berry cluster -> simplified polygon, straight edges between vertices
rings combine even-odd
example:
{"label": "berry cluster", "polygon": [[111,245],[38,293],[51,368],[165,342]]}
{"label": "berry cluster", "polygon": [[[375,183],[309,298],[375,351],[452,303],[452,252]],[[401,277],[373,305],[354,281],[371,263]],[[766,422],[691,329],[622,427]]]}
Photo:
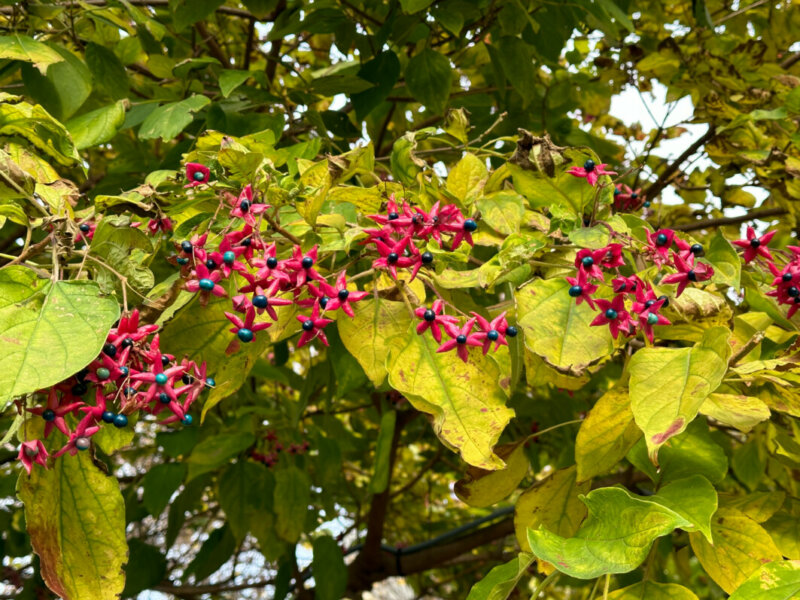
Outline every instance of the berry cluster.
{"label": "berry cluster", "polygon": [[[576,276],[566,278],[570,285],[569,294],[580,304],[585,301],[592,309],[601,311],[592,322],[592,326],[608,326],[615,340],[621,332],[627,336],[633,336],[641,330],[649,341],[653,342],[653,325],[670,325],[669,320],[658,312],[669,303],[666,296],[656,296],[651,284],[642,280],[636,275],[625,276],[619,271],[626,266],[623,254],[623,244],[612,243],[598,250],[582,249],[576,254],[575,265],[578,270]],[[668,229],[661,229],[647,234],[647,243],[636,253],[644,260],[661,268],[668,265],[677,271],[660,279],[662,284],[678,284],[676,296],[680,296],[689,283],[708,281],[713,275],[713,267],[695,259],[704,253],[701,244],[691,244],[675,236],[675,231]],[[600,284],[605,282],[605,274],[609,270],[616,275],[610,283],[615,296],[611,299],[593,297]]]}
{"label": "berry cluster", "polygon": [[[122,317],[116,327],[111,329],[100,355],[84,369],[68,379],[40,392],[47,397],[46,405],[23,409],[29,413],[40,417],[45,421],[43,437],[48,438],[55,428],[67,437],[67,443],[52,456],[58,457],[66,453],[73,455],[90,447],[90,439],[104,424],[122,428],[128,425],[130,415],[139,412],[156,415],[168,410],[169,414],[160,424],[179,422],[188,425],[193,422],[188,410],[204,389],[215,385],[214,380],[207,376],[205,363],[200,365],[184,358],[179,364],[172,355],[161,353],[157,325],[139,325],[139,312],[135,309],[130,315]],[[18,456],[29,473],[34,463],[45,466],[49,455],[41,440],[23,442]]]}
{"label": "berry cluster", "polygon": [[261,452],[254,450],[250,452],[250,456],[254,459],[263,463],[270,468],[278,463],[280,454],[283,452],[293,455],[301,455],[306,453],[310,447],[310,442],[306,440],[299,444],[293,442],[287,445],[278,440],[277,432],[270,430],[264,437],[266,444],[265,452]]}
{"label": "berry cluster", "polygon": [[[441,344],[436,352],[442,353],[455,349],[459,358],[467,363],[469,346],[481,347],[484,355],[490,350],[493,343],[495,352],[501,345],[507,345],[507,337],[515,337],[518,332],[516,327],[509,325],[505,317],[506,313],[502,313],[490,321],[475,312],[463,325],[459,326],[459,319],[454,316],[443,314],[444,306],[442,300],[435,300],[430,308],[420,307],[415,310],[415,316],[421,320],[416,329],[417,333],[421,335],[429,329],[436,342]],[[442,343],[442,330],[451,338]],[[478,330],[474,330],[477,323]]]}
{"label": "berry cluster", "polygon": [[368,215],[369,219],[380,225],[382,229],[365,229],[368,238],[363,244],[375,244],[380,257],[372,262],[373,269],[388,270],[395,279],[399,268],[411,268],[411,281],[415,278],[422,266],[431,264],[434,258],[433,254],[427,251],[421,252],[418,246],[425,244],[431,239],[435,240],[443,250],[446,246],[443,235],[451,235],[450,250],[455,250],[465,240],[471,247],[473,243],[471,234],[477,229],[477,222],[471,218],[465,218],[457,206],[453,204],[442,206],[437,201],[428,213],[417,206],[411,207],[405,200],[399,208],[393,196],[387,201],[387,215]]}

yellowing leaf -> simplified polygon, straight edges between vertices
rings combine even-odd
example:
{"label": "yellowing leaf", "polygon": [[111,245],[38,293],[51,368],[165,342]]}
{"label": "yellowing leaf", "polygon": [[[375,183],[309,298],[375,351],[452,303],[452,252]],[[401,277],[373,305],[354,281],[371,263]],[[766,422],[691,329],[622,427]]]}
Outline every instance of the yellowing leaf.
{"label": "yellowing leaf", "polygon": [[576,439],[575,454],[579,481],[584,481],[596,476],[609,473],[628,452],[642,435],[634,421],[630,406],[628,390],[622,387],[615,387],[600,398],[582,423]]}
{"label": "yellowing leaf", "polygon": [[465,503],[474,507],[485,507],[490,506],[508,497],[517,487],[528,472],[529,462],[522,442],[495,447],[495,454],[507,463],[504,469],[489,471],[470,466],[463,477],[454,485],[454,493]]}
{"label": "yellowing leaf", "polygon": [[42,74],[46,73],[48,67],[53,64],[64,61],[64,57],[55,50],[44,43],[39,42],[28,36],[14,34],[0,37],[0,58],[5,59],[17,60],[32,63]]}
{"label": "yellowing leaf", "polygon": [[582,375],[590,365],[611,354],[614,348],[612,339],[607,327],[591,327],[590,324],[597,314],[584,302],[579,307],[568,293],[569,284],[563,278],[545,280],[539,279],[519,290],[516,294],[518,321],[524,332],[526,346],[559,371],[576,376]]}
{"label": "yellowing leaf", "polygon": [[401,343],[399,337],[405,337],[408,331],[411,318],[404,303],[368,298],[354,304],[355,318],[341,318],[337,323],[338,330],[343,343],[347,349],[357,360],[375,386],[380,386],[386,377],[386,360],[391,348],[396,347]]}
{"label": "yellowing leaf", "polygon": [[737,510],[730,508],[720,508],[712,521],[713,546],[698,533],[690,533],[689,537],[692,549],[706,572],[726,593],[732,593],[751,575],[765,563],[782,559],[781,554],[767,532],[754,520]]}
{"label": "yellowing leaf", "polygon": [[728,341],[729,329],[718,327],[707,331],[702,341],[692,348],[645,348],[636,353],[630,361],[630,390],[631,406],[636,423],[643,430],[651,460],[655,461],[659,447],[672,437],[682,432],[695,417],[705,398],[719,386],[726,372],[730,351]]}
{"label": "yellowing leaf", "polygon": [[83,452],[74,456],[66,455],[54,461],[50,469],[35,468],[30,476],[21,472],[17,485],[17,491],[25,506],[25,520],[34,550],[40,556],[42,577],[50,589],[65,600],[116,600],[124,587],[125,579],[122,568],[127,559],[126,524],[124,502],[116,479],[107,475],[95,466],[89,453]]}
{"label": "yellowing leaf", "polygon": [[770,418],[770,411],[768,406],[758,398],[750,396],[733,394],[712,393],[700,407],[699,412],[712,418],[725,425],[731,426],[744,432],[749,432],[754,426]]}
{"label": "yellowing leaf", "polygon": [[454,195],[465,206],[467,206],[480,195],[488,177],[488,172],[484,163],[473,154],[466,154],[451,170],[447,179],[447,191]]}
{"label": "yellowing leaf", "polygon": [[523,550],[530,551],[527,534],[528,529],[536,530],[542,526],[556,534],[566,537],[573,536],[587,513],[586,505],[580,500],[580,495],[589,492],[591,482],[578,483],[575,466],[556,471],[544,479],[536,483],[518,498],[515,508],[514,524],[518,542]]}
{"label": "yellowing leaf", "polygon": [[[438,345],[428,332],[418,336],[412,327],[405,334],[406,346],[393,349],[387,362],[390,386],[406,396],[414,407],[432,415],[433,429],[445,445],[458,452],[468,464],[488,470],[498,469],[504,466],[503,461],[493,453],[493,449],[507,423],[515,413],[505,406],[506,396],[500,383],[501,369],[490,356],[484,356],[478,348],[471,347],[468,362],[462,362],[454,352],[437,353]],[[396,347],[403,340],[396,340]]]}
{"label": "yellowing leaf", "polygon": [[737,509],[754,520],[758,523],[763,523],[769,519],[780,509],[784,502],[786,497],[785,493],[778,491],[773,491],[769,492],[756,492],[744,495],[721,494],[719,498],[721,506]]}
{"label": "yellowing leaf", "polygon": [[754,573],[730,596],[729,600],[789,600],[800,596],[800,561],[796,560],[789,561],[777,561],[764,565]]}
{"label": "yellowing leaf", "polygon": [[497,192],[478,199],[476,205],[481,214],[481,219],[496,231],[503,234],[508,235],[519,232],[525,211],[523,199],[519,195],[507,192]]}
{"label": "yellowing leaf", "polygon": [[690,590],[678,584],[663,584],[650,581],[642,581],[642,582],[611,592],[608,596],[608,600],[697,600],[697,596]]}

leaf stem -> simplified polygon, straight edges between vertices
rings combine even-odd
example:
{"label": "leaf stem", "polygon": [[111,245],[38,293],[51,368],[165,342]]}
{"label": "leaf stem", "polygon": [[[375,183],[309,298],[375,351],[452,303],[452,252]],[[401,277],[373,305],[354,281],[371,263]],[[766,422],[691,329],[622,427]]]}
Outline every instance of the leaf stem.
{"label": "leaf stem", "polygon": [[556,570],[549,575],[538,585],[536,589],[531,596],[530,600],[536,600],[542,592],[544,592],[554,581],[560,577],[561,574],[562,573]]}

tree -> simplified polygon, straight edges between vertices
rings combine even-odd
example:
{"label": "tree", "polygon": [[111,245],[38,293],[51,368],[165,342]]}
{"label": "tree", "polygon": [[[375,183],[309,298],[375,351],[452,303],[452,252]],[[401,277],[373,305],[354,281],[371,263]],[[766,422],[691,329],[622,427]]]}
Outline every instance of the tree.
{"label": "tree", "polygon": [[[563,3],[534,0],[262,0],[224,1],[87,0],[3,6],[0,45],[0,393],[4,439],[0,470],[4,593],[19,598],[111,599],[153,590],[179,598],[342,598],[402,580],[420,597],[467,598],[788,598],[800,593],[797,307],[800,271],[795,202],[800,198],[800,12],[789,2],[585,0]],[[611,100],[628,89],[645,95],[664,88],[668,104],[647,123],[626,123],[608,114]],[[669,116],[679,98],[692,103],[691,123],[674,123]],[[672,139],[684,142],[677,156],[663,150]]]}

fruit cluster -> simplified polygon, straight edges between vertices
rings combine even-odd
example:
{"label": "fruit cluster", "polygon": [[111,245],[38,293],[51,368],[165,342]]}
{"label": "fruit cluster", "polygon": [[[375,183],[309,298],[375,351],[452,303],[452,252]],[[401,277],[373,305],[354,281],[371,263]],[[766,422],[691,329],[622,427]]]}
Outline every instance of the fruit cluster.
{"label": "fruit cluster", "polygon": [[277,432],[271,430],[263,437],[267,444],[263,452],[255,450],[250,451],[250,455],[253,459],[263,463],[270,468],[277,464],[281,453],[287,453],[293,455],[301,455],[306,453],[310,447],[310,441],[304,440],[300,443],[293,443],[285,444],[278,440]]}
{"label": "fruit cluster", "polygon": [[[58,457],[66,453],[73,455],[90,447],[90,438],[98,432],[104,424],[120,428],[128,426],[130,416],[138,412],[155,415],[168,412],[161,424],[180,422],[188,426],[193,422],[188,410],[204,389],[215,385],[214,380],[207,376],[205,363],[199,365],[185,358],[178,363],[173,355],[162,353],[156,325],[139,325],[139,312],[135,310],[123,317],[110,331],[100,355],[84,369],[68,379],[39,392],[47,397],[46,405],[25,408],[19,403],[19,408],[44,420],[44,437],[48,438],[56,428],[67,437],[67,443],[52,455]],[[30,440],[21,445],[19,458],[29,473],[33,464],[47,465],[48,452],[41,440]]]}

